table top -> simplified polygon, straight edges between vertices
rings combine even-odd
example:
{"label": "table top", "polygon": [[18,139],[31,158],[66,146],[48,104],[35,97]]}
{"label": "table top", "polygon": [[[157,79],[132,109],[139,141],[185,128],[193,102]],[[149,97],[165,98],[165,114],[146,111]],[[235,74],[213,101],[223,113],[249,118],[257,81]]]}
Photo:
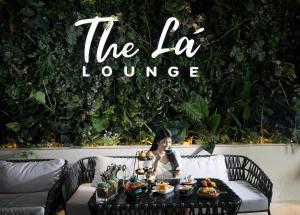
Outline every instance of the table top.
{"label": "table top", "polygon": [[114,208],[122,209],[137,208],[150,208],[155,207],[160,208],[187,207],[207,207],[211,205],[219,206],[226,205],[238,207],[241,203],[241,199],[222,181],[217,179],[212,179],[217,185],[217,189],[221,191],[221,194],[216,199],[212,199],[200,197],[197,193],[198,188],[199,189],[202,179],[197,179],[193,194],[189,197],[185,197],[181,196],[178,190],[176,190],[176,186],[179,184],[179,180],[168,180],[169,183],[175,187],[174,191],[165,195],[151,192],[151,189],[146,190],[139,198],[134,199],[128,198],[125,192],[121,191],[112,199],[104,203],[96,202],[95,194],[93,195],[88,203],[89,209],[101,209],[102,210]]}

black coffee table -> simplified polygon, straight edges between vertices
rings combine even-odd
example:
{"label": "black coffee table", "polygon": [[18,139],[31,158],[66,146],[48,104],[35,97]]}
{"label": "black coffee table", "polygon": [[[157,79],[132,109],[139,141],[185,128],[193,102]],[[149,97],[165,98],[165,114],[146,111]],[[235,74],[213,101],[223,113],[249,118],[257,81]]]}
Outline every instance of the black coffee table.
{"label": "black coffee table", "polygon": [[[153,193],[149,189],[138,198],[134,199],[128,198],[125,192],[121,191],[115,198],[105,203],[96,203],[95,193],[88,202],[88,206],[92,215],[97,215],[108,214],[106,215],[123,214],[137,215],[144,214],[190,214],[213,215],[217,214],[226,215],[236,215],[241,204],[241,200],[223,181],[216,179],[211,179],[217,183],[217,187],[222,193],[215,199],[202,198],[196,192],[200,186],[201,179],[197,179],[197,184],[192,195],[189,197],[182,197],[176,189],[171,193],[164,195]],[[170,184],[174,185],[178,184],[178,180],[169,180]]]}

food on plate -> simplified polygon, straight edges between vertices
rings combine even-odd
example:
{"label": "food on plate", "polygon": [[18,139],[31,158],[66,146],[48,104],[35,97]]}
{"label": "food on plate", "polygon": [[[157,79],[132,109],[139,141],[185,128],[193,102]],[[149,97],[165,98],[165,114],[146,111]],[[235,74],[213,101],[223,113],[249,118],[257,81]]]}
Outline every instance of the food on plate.
{"label": "food on plate", "polygon": [[180,185],[179,187],[179,191],[180,195],[188,197],[189,196],[193,193],[193,187],[194,189],[193,185]]}
{"label": "food on plate", "polygon": [[194,181],[194,179],[192,175],[189,175],[187,178],[187,182],[191,182],[190,183]]}
{"label": "food on plate", "polygon": [[159,186],[159,190],[164,190],[164,191],[169,189],[169,185],[167,184],[160,184]]}
{"label": "food on plate", "polygon": [[152,151],[148,151],[146,154],[147,159],[150,160],[154,158],[154,153],[153,155]]}
{"label": "food on plate", "polygon": [[145,173],[144,169],[140,167],[140,169],[139,167],[136,171],[136,173],[140,175]]}
{"label": "food on plate", "polygon": [[140,180],[140,184],[142,188],[146,188],[148,184],[146,180],[145,179],[141,179],[143,180]]}
{"label": "food on plate", "polygon": [[211,187],[216,187],[216,183],[214,182],[212,182],[210,183]]}
{"label": "food on plate", "polygon": [[200,188],[199,191],[199,192],[209,194],[216,194],[217,192],[218,191],[214,188],[210,187],[202,187],[204,188]]}
{"label": "food on plate", "polygon": [[181,185],[179,188],[179,190],[188,190],[193,189],[193,186],[191,185]]}
{"label": "food on plate", "polygon": [[136,176],[132,176],[134,177],[131,177],[129,181],[124,185],[124,188],[127,194],[128,195],[132,197],[135,197],[142,192],[141,186],[142,186],[141,182],[139,182],[138,178]]}
{"label": "food on plate", "polygon": [[209,178],[202,180],[201,183],[203,187],[216,187],[216,182],[214,182]]}
{"label": "food on plate", "polygon": [[215,190],[216,185],[217,187],[216,182],[215,182],[208,178],[203,180],[202,179],[201,183],[203,187],[200,187],[198,191],[198,193],[200,197],[209,198],[217,198],[219,196],[220,192],[216,189]]}
{"label": "food on plate", "polygon": [[204,187],[208,187],[208,184],[206,180],[202,180],[201,182]]}
{"label": "food on plate", "polygon": [[201,187],[200,189],[199,187],[198,194],[199,196],[205,198],[217,198],[219,196],[220,192],[214,188],[212,187]]}
{"label": "food on plate", "polygon": [[143,151],[142,151],[138,153],[138,158],[141,160],[146,160],[147,158],[146,157],[146,153]]}
{"label": "food on plate", "polygon": [[195,180],[193,176],[190,175],[186,177],[185,178],[180,180],[180,184],[185,185],[191,185],[197,183],[197,182],[196,178]]}
{"label": "food on plate", "polygon": [[152,191],[155,192],[162,194],[166,194],[172,192],[174,189],[175,188],[167,183],[162,183],[160,184],[159,184],[155,186],[152,187]]}

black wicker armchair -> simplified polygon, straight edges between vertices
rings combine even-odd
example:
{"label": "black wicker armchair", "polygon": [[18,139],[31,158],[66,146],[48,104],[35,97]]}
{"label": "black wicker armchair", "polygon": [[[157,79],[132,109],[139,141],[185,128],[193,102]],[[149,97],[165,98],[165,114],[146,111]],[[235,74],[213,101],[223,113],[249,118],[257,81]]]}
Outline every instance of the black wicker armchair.
{"label": "black wicker armchair", "polygon": [[[56,215],[58,211],[59,208],[63,206],[64,202],[64,200],[62,190],[62,185],[64,184],[65,174],[65,173],[67,169],[67,162],[66,160],[62,168],[62,170],[59,174],[58,179],[52,187],[48,192],[47,199],[45,205],[45,210],[44,215]],[[19,159],[15,160],[7,160],[5,161],[17,163],[20,162],[34,162],[49,161],[54,159]]]}
{"label": "black wicker armchair", "polygon": [[[250,184],[267,197],[268,201],[268,207],[266,210],[258,211],[247,211],[247,213],[252,212],[268,212],[270,215],[270,205],[272,197],[272,191],[273,185],[271,181],[268,177],[258,165],[247,157],[238,155],[224,155],[227,169],[228,177],[230,181],[237,181],[239,180],[248,182]],[[67,170],[66,174],[65,187],[65,203],[69,199],[82,183],[91,183],[94,177],[96,164],[95,157],[87,157],[80,160]],[[192,158],[214,156],[214,155],[197,155],[193,156],[181,156],[184,158]],[[125,156],[113,156],[116,157],[123,158]],[[124,158],[129,158],[131,156],[128,156]]]}
{"label": "black wicker armchair", "polygon": [[254,187],[265,195],[268,199],[268,208],[266,212],[268,212],[268,214],[271,214],[270,209],[270,205],[272,198],[272,194],[273,184],[269,178],[259,166],[254,162],[248,158],[244,156],[236,155],[225,155],[225,159],[227,167],[228,172],[229,180],[233,181],[238,180],[242,180],[246,181],[252,185]]}

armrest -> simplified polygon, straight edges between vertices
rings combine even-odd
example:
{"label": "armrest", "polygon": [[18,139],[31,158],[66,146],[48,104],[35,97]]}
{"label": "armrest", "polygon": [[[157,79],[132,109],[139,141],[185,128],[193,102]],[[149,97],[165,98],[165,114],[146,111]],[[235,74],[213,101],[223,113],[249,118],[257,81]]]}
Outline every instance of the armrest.
{"label": "armrest", "polygon": [[48,193],[45,210],[45,215],[52,215],[56,214],[59,207],[59,206],[64,204],[62,191],[62,187],[64,180],[66,171],[67,163],[66,161],[65,164],[62,168],[62,170],[58,179],[49,191]]}
{"label": "armrest", "polygon": [[245,180],[256,188],[264,194],[268,199],[270,204],[272,197],[272,192],[273,184],[269,178],[259,166],[254,162],[248,158],[246,157],[244,157],[244,165],[243,163],[244,170]]}
{"label": "armrest", "polygon": [[81,159],[77,162],[69,166],[66,170],[64,182],[63,187],[64,207],[65,209],[65,204],[71,197],[82,183],[89,183],[93,180],[95,171],[95,167],[96,163],[95,161],[95,157],[90,157],[86,158]]}
{"label": "armrest", "polygon": [[[63,186],[63,189],[64,203],[66,203],[78,188],[81,183],[81,179],[80,181],[81,175],[81,169],[79,164],[78,163],[74,163],[74,164],[70,166],[66,169],[65,178]],[[65,208],[65,205],[64,206]]]}
{"label": "armrest", "polygon": [[226,166],[227,166],[229,180],[243,180],[248,182],[249,183],[261,192],[268,198],[269,204],[270,204],[272,197],[272,191],[273,185],[270,179],[258,165],[247,157],[238,155],[225,155]]}

